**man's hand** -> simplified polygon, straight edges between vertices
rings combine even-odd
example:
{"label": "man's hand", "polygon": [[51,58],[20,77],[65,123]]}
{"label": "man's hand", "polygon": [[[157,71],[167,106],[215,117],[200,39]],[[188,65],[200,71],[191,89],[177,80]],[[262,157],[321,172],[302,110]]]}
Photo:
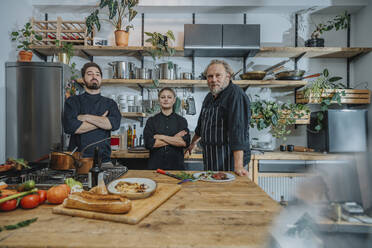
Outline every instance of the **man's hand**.
{"label": "man's hand", "polygon": [[107,116],[109,112],[107,109],[102,116],[103,117],[107,117]]}
{"label": "man's hand", "polygon": [[248,175],[248,171],[242,166],[235,166],[234,170],[235,174],[237,174],[239,176],[246,176]]}
{"label": "man's hand", "polygon": [[174,135],[174,137],[182,137],[186,135],[188,133],[184,130],[181,131]]}
{"label": "man's hand", "polygon": [[193,149],[195,148],[196,144],[197,143],[190,143],[189,147],[186,148],[184,152],[184,155],[187,155],[188,152],[188,155],[191,155]]}

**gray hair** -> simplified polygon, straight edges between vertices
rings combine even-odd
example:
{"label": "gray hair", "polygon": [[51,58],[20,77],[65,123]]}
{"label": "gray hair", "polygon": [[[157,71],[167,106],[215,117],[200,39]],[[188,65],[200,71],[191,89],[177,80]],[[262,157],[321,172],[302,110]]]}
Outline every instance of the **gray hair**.
{"label": "gray hair", "polygon": [[214,59],[216,60],[212,60],[208,65],[204,71],[204,75],[207,76],[207,71],[210,66],[216,64],[220,64],[224,66],[225,70],[230,76],[230,78],[233,74],[234,76],[234,72],[230,65],[225,61],[224,60],[220,60]]}

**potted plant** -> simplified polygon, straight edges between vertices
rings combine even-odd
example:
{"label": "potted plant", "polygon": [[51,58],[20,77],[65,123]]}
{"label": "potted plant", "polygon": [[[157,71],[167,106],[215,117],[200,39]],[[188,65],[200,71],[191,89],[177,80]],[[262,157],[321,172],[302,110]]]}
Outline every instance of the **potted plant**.
{"label": "potted plant", "polygon": [[338,30],[344,29],[348,28],[350,21],[350,17],[347,11],[346,11],[342,14],[338,15],[331,20],[324,24],[322,23],[317,24],[315,29],[311,34],[311,39],[309,39],[305,42],[305,46],[308,47],[324,47],[324,39],[319,36],[324,33],[322,32],[330,31],[334,29],[337,31]]}
{"label": "potted plant", "polygon": [[12,41],[16,41],[18,42],[17,49],[22,49],[19,53],[19,57],[18,61],[23,62],[28,62],[32,60],[32,58],[33,54],[31,50],[30,45],[34,44],[34,38],[39,41],[43,39],[42,38],[41,36],[35,33],[30,22],[27,22],[22,29],[15,31],[11,33],[11,39]]}
{"label": "potted plant", "polygon": [[295,124],[297,119],[309,118],[310,111],[308,107],[304,105],[300,104],[280,104],[276,102],[263,100],[264,101],[259,101],[251,102],[251,110],[252,116],[250,122],[250,127],[257,127],[258,130],[262,130],[270,127],[272,135],[276,138],[283,138],[283,140],[286,140],[286,136],[292,133],[288,126]]}
{"label": "potted plant", "polygon": [[99,5],[99,9],[97,9],[86,18],[86,22],[87,30],[88,35],[93,32],[94,24],[99,32],[101,25],[100,25],[99,10],[107,7],[108,11],[108,19],[102,19],[112,24],[115,28],[115,40],[117,46],[128,46],[129,30],[134,27],[130,23],[134,18],[137,14],[137,12],[134,8],[139,2],[139,0],[120,0],[122,1],[114,0],[101,0]]}
{"label": "potted plant", "polygon": [[68,65],[70,62],[70,61],[74,54],[74,50],[73,45],[71,42],[61,42],[60,40],[56,40],[55,42],[56,46],[61,48],[61,52],[58,53],[58,57],[59,61],[63,63]]}
{"label": "potted plant", "polygon": [[[146,42],[151,43],[152,47],[147,49],[154,61],[163,57],[168,56],[173,56],[176,52],[175,48],[169,46],[170,42],[171,41],[175,41],[175,38],[173,33],[170,29],[164,34],[156,32],[145,32],[145,34],[150,38],[146,39]],[[159,68],[159,70],[162,69],[167,70],[170,72],[176,73],[176,65],[172,63],[174,62],[169,61],[166,63],[158,65],[161,66],[167,66],[163,68]],[[156,78],[154,81],[154,86],[157,87],[159,86],[158,80]]]}
{"label": "potted plant", "polygon": [[308,84],[305,89],[296,93],[296,102],[305,103],[320,103],[320,110],[317,114],[317,124],[315,127],[315,131],[320,131],[322,128],[322,121],[324,116],[324,112],[328,110],[330,105],[334,103],[341,105],[342,97],[346,95],[345,90],[346,86],[339,81],[343,78],[338,76],[330,77],[328,69],[324,69],[320,77],[317,78]]}

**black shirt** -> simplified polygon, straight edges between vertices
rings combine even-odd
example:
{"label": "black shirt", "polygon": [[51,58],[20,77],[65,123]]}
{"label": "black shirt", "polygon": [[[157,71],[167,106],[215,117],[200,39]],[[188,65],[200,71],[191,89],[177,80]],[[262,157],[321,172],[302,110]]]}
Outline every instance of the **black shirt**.
{"label": "black shirt", "polygon": [[[105,138],[111,137],[111,130],[119,129],[121,118],[121,114],[115,101],[109,98],[104,97],[99,94],[92,95],[85,92],[84,94],[69,97],[65,102],[63,120],[64,130],[67,134],[71,134],[69,149],[71,151],[77,146],[79,152],[88,145]],[[108,109],[108,113],[107,117],[112,125],[112,129],[108,130],[100,129],[100,128],[81,134],[75,134],[76,130],[81,126],[82,122],[77,119],[78,115],[88,114],[102,116]],[[102,161],[102,162],[106,162],[110,161],[111,152],[110,139],[88,148],[84,152],[83,157],[93,157],[94,153],[94,148],[98,145]]]}
{"label": "black shirt", "polygon": [[233,150],[244,150],[244,165],[248,164],[250,160],[249,127],[250,111],[250,102],[248,97],[241,88],[235,85],[230,81],[229,85],[215,98],[210,92],[204,99],[197,126],[195,130],[195,134],[201,137],[200,142],[203,148],[203,159],[205,170],[222,171],[234,171]]}
{"label": "black shirt", "polygon": [[150,157],[148,163],[148,169],[156,169],[158,168],[168,170],[184,170],[184,158],[183,147],[179,147],[171,145],[169,145],[162,147],[154,148],[155,138],[154,140],[154,135],[158,134],[170,136],[173,136],[183,130],[184,130],[188,133],[182,137],[186,144],[186,148],[190,143],[190,136],[189,131],[187,127],[187,123],[186,119],[182,117],[175,113],[171,113],[168,117],[161,112],[148,119],[144,131],[144,139],[146,148],[150,150]]}

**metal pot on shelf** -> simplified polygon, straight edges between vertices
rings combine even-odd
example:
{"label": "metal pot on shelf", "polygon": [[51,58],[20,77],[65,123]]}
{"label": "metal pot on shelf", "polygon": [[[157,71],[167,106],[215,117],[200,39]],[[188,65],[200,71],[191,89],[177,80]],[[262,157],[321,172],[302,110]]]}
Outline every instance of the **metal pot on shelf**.
{"label": "metal pot on shelf", "polygon": [[171,67],[169,63],[160,63],[162,64],[158,64],[157,67],[159,70],[159,79],[164,79],[173,80],[177,79],[177,72],[178,68],[177,64],[173,64],[172,62]]}
{"label": "metal pot on shelf", "polygon": [[135,71],[135,78],[138,79],[151,79],[152,77],[152,71],[151,69],[141,68],[137,68],[136,66]]}
{"label": "metal pot on shelf", "polygon": [[130,79],[135,67],[134,63],[125,61],[115,61],[107,64],[111,66],[112,66],[113,76],[114,79]]}

